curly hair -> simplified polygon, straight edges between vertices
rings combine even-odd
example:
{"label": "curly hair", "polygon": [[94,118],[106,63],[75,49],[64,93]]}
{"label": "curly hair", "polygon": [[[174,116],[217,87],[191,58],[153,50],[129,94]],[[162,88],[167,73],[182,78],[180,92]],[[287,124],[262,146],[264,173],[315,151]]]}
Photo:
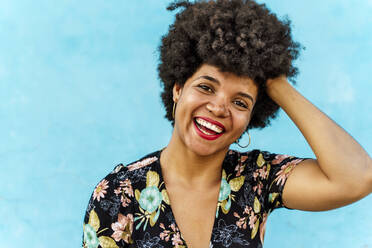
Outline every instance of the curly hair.
{"label": "curly hair", "polygon": [[172,2],[166,9],[172,11],[183,7],[176,15],[175,22],[169,26],[168,33],[163,36],[159,47],[160,57],[158,68],[159,77],[162,82],[163,89],[161,97],[166,110],[166,117],[174,126],[174,121],[172,117],[173,97],[172,89],[176,83],[183,86],[187,79],[193,75],[202,64],[208,64],[218,67],[220,71],[233,73],[239,76],[248,76],[258,85],[259,91],[257,100],[252,113],[252,117],[247,129],[254,128],[262,128],[270,124],[270,120],[276,117],[279,107],[267,94],[265,88],[266,80],[284,74],[292,83],[299,70],[292,63],[299,56],[299,52],[303,47],[291,38],[291,22],[286,17],[281,20],[263,4],[259,4],[252,0],[212,0],[208,1],[198,0],[192,3],[186,0]]}

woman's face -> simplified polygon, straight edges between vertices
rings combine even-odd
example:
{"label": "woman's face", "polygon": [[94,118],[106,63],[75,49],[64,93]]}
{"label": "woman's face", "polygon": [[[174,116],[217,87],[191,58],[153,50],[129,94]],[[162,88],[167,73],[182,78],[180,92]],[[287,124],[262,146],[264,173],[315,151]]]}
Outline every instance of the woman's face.
{"label": "woman's face", "polygon": [[258,88],[256,84],[248,77],[240,77],[228,72],[219,72],[217,67],[206,64],[203,64],[185,83],[182,88],[176,84],[173,89],[173,99],[177,104],[175,116],[175,123],[173,135],[184,145],[189,149],[197,154],[204,156],[213,154],[219,152],[226,152],[230,145],[238,139],[246,129],[250,121],[252,110],[257,98]]}

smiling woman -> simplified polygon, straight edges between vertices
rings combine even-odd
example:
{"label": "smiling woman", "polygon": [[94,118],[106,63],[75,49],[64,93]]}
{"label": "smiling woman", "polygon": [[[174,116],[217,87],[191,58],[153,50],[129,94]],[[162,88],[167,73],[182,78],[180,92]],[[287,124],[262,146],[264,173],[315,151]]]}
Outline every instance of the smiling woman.
{"label": "smiling woman", "polygon": [[173,92],[175,110],[175,120],[174,131],[171,139],[170,144],[176,143],[185,147],[181,149],[190,150],[199,155],[205,156],[221,152],[225,154],[228,147],[238,139],[247,128],[251,117],[251,113],[258,94],[258,87],[249,77],[239,77],[234,74],[225,72],[220,72],[218,68],[214,66],[203,64],[185,83],[182,87],[177,84],[174,85]]}
{"label": "smiling woman", "polygon": [[[97,185],[89,202],[84,222],[84,247],[238,247],[258,248],[263,246],[267,218],[274,209],[282,207],[312,211],[329,210],[349,204],[362,198],[372,192],[372,159],[355,140],[292,87],[287,79],[293,80],[298,70],[292,65],[302,47],[291,38],[290,21],[278,18],[264,6],[252,0],[217,0],[213,1],[177,1],[169,6],[169,10],[183,8],[176,16],[176,20],[162,40],[160,51],[159,75],[163,84],[162,98],[166,111],[166,116],[173,124],[172,136],[167,146],[126,165],[120,164]],[[304,159],[257,150],[238,152],[228,148],[251,128],[264,128],[276,114],[280,106],[285,111],[303,134],[317,159]]]}

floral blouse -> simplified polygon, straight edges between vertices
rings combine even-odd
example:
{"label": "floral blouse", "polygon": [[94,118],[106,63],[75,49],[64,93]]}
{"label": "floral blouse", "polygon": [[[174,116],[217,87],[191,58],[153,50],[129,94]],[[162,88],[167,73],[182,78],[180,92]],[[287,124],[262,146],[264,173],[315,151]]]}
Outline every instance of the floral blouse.
{"label": "floral blouse", "polygon": [[[150,248],[187,247],[173,215],[169,199],[162,175],[160,161],[160,151],[156,151],[129,165],[120,164],[96,186],[88,205],[84,221],[83,248],[108,248],[127,247]],[[221,183],[213,229],[210,242],[210,248],[240,247],[257,248],[262,248],[267,217],[275,208],[284,207],[281,196],[285,182],[291,171],[302,159],[285,155],[279,155],[257,150],[242,153],[234,150],[229,150],[223,162]]]}

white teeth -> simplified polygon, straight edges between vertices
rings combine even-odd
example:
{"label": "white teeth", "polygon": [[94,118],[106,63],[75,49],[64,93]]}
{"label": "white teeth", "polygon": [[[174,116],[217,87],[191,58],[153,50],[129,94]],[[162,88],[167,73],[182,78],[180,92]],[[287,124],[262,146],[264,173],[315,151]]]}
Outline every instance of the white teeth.
{"label": "white teeth", "polygon": [[213,134],[206,131],[202,129],[200,129],[200,131],[207,135],[213,135]]}
{"label": "white teeth", "polygon": [[196,118],[196,122],[200,125],[201,125],[217,133],[221,133],[223,130],[222,128],[215,125],[200,118]]}

